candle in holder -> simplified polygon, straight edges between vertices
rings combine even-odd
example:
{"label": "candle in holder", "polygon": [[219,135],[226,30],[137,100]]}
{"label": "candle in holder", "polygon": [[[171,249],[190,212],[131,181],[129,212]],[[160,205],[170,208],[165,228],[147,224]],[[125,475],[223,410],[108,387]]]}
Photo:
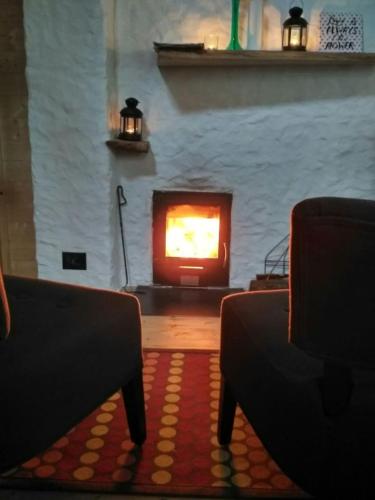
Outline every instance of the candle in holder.
{"label": "candle in holder", "polygon": [[209,34],[205,36],[204,42],[204,46],[206,50],[217,50],[218,48],[219,40],[219,36],[215,34]]}

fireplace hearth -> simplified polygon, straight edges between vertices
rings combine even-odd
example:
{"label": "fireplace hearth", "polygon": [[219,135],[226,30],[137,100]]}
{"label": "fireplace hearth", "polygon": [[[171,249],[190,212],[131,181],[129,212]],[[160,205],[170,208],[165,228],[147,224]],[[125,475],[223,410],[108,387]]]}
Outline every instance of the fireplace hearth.
{"label": "fireplace hearth", "polygon": [[153,198],[153,283],[159,285],[187,286],[196,287],[227,287],[229,283],[230,253],[230,229],[232,194],[226,193],[175,191],[154,191]]}

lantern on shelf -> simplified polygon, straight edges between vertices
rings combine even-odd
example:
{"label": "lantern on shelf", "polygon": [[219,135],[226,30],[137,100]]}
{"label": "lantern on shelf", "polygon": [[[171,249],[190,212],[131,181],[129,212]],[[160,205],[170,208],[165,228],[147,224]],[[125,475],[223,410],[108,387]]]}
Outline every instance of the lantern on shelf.
{"label": "lantern on shelf", "polygon": [[138,103],[140,102],[136,99],[131,97],[125,100],[126,106],[120,112],[120,132],[118,138],[123,140],[136,141],[140,141],[142,137],[142,119],[143,115],[142,111],[137,108]]}
{"label": "lantern on shelf", "polygon": [[283,24],[283,39],[282,46],[283,50],[287,50],[302,51],[306,50],[307,40],[307,30],[308,22],[302,17],[303,9],[298,6],[293,6],[289,11],[290,17]]}

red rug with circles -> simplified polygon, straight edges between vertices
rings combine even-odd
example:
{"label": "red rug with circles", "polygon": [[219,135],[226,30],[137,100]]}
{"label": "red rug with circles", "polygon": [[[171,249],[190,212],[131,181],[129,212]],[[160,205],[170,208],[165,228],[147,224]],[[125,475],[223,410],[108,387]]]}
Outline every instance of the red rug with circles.
{"label": "red rug with circles", "polygon": [[130,442],[122,401],[117,393],[47,450],[21,466],[1,476],[0,486],[10,488],[17,488],[139,493],[160,495],[213,496],[234,496],[276,498],[303,498],[307,497],[281,471],[265,450],[251,427],[239,411],[236,413],[232,443],[227,447],[220,447],[216,437],[220,378],[218,354],[210,352],[184,351],[177,352],[163,351],[146,351],[144,357],[144,384],[147,412],[147,426],[148,438],[141,450]]}

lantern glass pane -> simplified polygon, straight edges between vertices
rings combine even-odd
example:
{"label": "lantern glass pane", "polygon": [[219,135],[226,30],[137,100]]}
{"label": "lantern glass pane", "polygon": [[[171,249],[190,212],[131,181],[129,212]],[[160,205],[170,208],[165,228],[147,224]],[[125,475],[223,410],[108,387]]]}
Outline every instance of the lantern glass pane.
{"label": "lantern glass pane", "polygon": [[142,131],[142,120],[141,118],[137,118],[136,117],[135,122],[136,133],[141,135]]}
{"label": "lantern glass pane", "polygon": [[306,47],[307,43],[307,28],[302,28],[302,40],[301,45],[304,47]]}
{"label": "lantern glass pane", "polygon": [[125,120],[125,132],[128,134],[133,134],[136,132],[135,125],[135,119],[132,117],[126,117]]}
{"label": "lantern glass pane", "polygon": [[285,28],[283,32],[283,47],[288,47],[289,43],[289,29],[287,28]]}
{"label": "lantern glass pane", "polygon": [[301,32],[302,28],[298,26],[292,26],[290,30],[290,45],[292,48],[295,47],[300,47],[301,45]]}

